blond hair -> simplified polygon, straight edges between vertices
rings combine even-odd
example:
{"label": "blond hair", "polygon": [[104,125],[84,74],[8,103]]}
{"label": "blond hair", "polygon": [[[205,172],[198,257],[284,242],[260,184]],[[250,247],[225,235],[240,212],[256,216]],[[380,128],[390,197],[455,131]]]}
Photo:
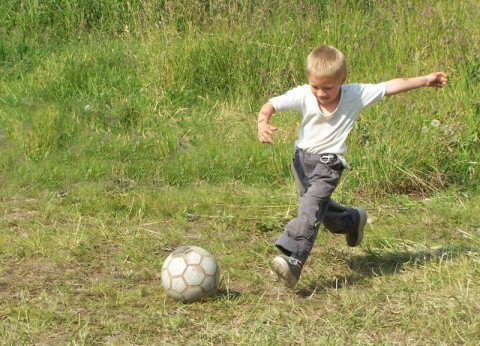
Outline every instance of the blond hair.
{"label": "blond hair", "polygon": [[337,49],[332,46],[327,45],[323,45],[314,49],[307,57],[306,70],[308,76],[341,78],[347,75],[347,69],[346,60],[343,54]]}

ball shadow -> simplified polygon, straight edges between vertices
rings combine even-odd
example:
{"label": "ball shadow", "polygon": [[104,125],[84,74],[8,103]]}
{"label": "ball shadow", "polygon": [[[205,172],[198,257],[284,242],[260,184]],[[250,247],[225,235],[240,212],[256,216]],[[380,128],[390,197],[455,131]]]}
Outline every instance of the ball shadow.
{"label": "ball shadow", "polygon": [[220,288],[216,291],[215,295],[211,298],[220,299],[224,299],[228,300],[237,299],[244,295],[242,294],[244,293],[230,289],[226,289]]}

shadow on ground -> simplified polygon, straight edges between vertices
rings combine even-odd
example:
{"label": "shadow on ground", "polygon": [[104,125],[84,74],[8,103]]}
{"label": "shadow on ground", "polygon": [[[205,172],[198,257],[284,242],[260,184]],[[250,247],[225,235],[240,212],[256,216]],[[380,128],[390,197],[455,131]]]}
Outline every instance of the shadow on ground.
{"label": "shadow on ground", "polygon": [[345,259],[350,271],[348,275],[327,278],[319,276],[316,280],[311,280],[305,288],[299,290],[297,294],[301,296],[310,296],[316,292],[332,288],[336,289],[340,289],[344,287],[360,284],[368,278],[399,274],[403,271],[406,264],[416,266],[422,266],[432,262],[449,261],[462,256],[480,256],[480,249],[463,247],[441,247],[432,249],[410,250],[398,252],[372,249],[366,249],[365,253],[352,255]]}
{"label": "shadow on ground", "polygon": [[236,290],[219,288],[216,293],[215,296],[215,298],[220,298],[230,300],[237,299],[239,298],[244,294]]}

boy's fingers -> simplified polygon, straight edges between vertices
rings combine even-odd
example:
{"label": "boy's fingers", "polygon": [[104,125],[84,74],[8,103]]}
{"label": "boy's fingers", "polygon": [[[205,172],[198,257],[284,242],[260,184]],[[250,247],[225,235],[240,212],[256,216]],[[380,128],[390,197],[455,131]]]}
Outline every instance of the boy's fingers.
{"label": "boy's fingers", "polygon": [[259,136],[259,141],[262,143],[267,143],[274,144],[272,140],[268,135],[264,134]]}
{"label": "boy's fingers", "polygon": [[448,75],[442,72],[431,73],[431,79],[427,84],[427,86],[433,86],[431,87],[441,88],[446,85],[447,85],[448,81]]}
{"label": "boy's fingers", "polygon": [[276,132],[278,128],[274,126],[268,125],[268,127],[267,128],[260,131],[259,130],[258,136],[258,140],[262,143],[267,143],[274,144],[274,143],[270,136],[275,130]]}

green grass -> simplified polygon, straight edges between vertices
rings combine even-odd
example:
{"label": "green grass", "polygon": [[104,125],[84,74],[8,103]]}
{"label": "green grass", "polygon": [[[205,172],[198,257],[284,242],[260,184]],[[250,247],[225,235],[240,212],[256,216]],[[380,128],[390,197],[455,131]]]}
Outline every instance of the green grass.
{"label": "green grass", "polygon": [[[478,300],[479,270],[478,231],[480,223],[477,197],[442,194],[430,199],[418,200],[406,197],[383,201],[365,201],[371,219],[365,241],[359,249],[347,249],[342,238],[322,232],[296,291],[286,291],[279,287],[269,269],[268,259],[276,253],[273,244],[281,227],[294,213],[295,199],[292,189],[272,191],[241,185],[222,186],[199,186],[195,190],[169,189],[150,190],[100,187],[97,199],[80,190],[65,196],[44,193],[24,199],[14,196],[2,200],[2,269],[1,273],[2,301],[2,338],[9,344],[53,343],[68,344],[262,344],[475,344],[479,337]],[[222,272],[222,283],[215,299],[188,305],[174,302],[166,297],[161,287],[159,267],[172,249],[185,244],[200,244],[216,255]]]}
{"label": "green grass", "polygon": [[[479,117],[480,72],[479,33],[475,29],[480,7],[475,1],[376,2],[372,1],[127,1],[35,1],[2,1],[0,14],[0,188],[0,344],[137,345],[477,345],[480,338],[479,299],[480,244],[479,189],[480,174]],[[269,261],[277,252],[273,245],[287,221],[296,215],[297,199],[289,167],[297,123],[295,113],[276,115],[271,121],[281,129],[275,134],[275,146],[260,145],[256,139],[256,113],[267,99],[305,82],[304,63],[309,50],[322,43],[334,44],[345,53],[349,66],[349,82],[374,82],[443,70],[450,75],[449,86],[441,90],[425,89],[392,97],[365,110],[349,138],[348,169],[335,197],[347,205],[365,205],[370,217],[365,240],[359,248],[347,248],[343,238],[321,232],[295,292],[279,287],[269,268]],[[166,297],[160,282],[160,267],[170,252],[181,245],[201,245],[216,256],[223,278],[215,299],[193,304],[179,304]]]}

